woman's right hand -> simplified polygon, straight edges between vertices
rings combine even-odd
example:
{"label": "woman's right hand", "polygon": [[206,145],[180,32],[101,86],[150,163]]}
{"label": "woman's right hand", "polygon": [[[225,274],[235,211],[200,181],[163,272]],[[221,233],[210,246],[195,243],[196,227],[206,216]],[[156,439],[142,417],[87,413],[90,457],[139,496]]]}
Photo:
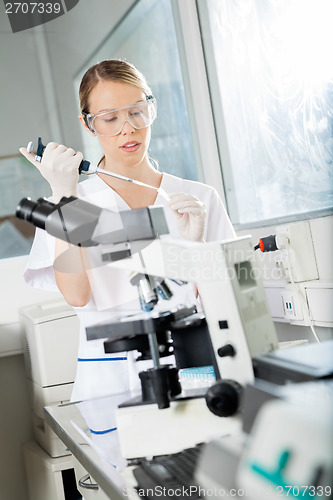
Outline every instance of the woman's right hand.
{"label": "woman's right hand", "polygon": [[44,151],[41,162],[37,161],[33,153],[28,153],[26,148],[22,147],[19,150],[40,172],[50,185],[52,192],[53,202],[58,203],[62,197],[77,196],[77,186],[79,175],[79,166],[83,158],[82,152],[76,152],[72,149],[50,141],[47,145]]}

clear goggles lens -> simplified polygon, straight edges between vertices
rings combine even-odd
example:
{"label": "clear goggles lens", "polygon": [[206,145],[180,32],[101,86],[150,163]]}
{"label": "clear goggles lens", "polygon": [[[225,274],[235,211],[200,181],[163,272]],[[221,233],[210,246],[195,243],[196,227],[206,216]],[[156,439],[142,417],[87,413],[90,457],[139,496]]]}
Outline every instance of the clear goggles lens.
{"label": "clear goggles lens", "polygon": [[127,106],[95,114],[85,114],[88,126],[96,134],[104,136],[114,136],[119,134],[123,128],[125,122],[129,122],[134,129],[139,129],[147,127],[153,123],[157,115],[156,102],[155,98],[149,97],[146,101],[140,102]]}

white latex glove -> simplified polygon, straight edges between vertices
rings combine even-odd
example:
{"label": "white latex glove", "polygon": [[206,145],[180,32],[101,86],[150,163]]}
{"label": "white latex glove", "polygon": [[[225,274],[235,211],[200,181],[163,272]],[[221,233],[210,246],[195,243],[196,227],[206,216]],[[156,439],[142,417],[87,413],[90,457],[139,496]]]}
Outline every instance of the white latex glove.
{"label": "white latex glove", "polygon": [[190,240],[203,242],[206,214],[206,206],[199,199],[192,195],[184,193],[171,193],[169,196],[168,206],[173,210],[177,218],[177,224],[180,235],[184,238]]}
{"label": "white latex glove", "polygon": [[41,162],[35,160],[35,154],[27,152],[25,147],[18,149],[40,172],[42,176],[46,179],[50,186],[52,191],[53,202],[58,203],[62,197],[77,196],[77,185],[79,176],[78,167],[83,158],[82,152],[76,152],[72,149],[50,141],[45,148]]}

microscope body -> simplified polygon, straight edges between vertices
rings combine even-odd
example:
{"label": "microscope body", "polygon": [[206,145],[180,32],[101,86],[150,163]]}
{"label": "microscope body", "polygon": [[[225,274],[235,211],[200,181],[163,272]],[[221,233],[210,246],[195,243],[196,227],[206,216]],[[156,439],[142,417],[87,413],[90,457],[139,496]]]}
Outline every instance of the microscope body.
{"label": "microscope body", "polygon": [[[173,453],[220,436],[238,433],[241,429],[241,391],[247,384],[254,381],[252,359],[258,355],[278,348],[277,338],[271,316],[266,301],[264,289],[254,265],[254,253],[250,236],[222,242],[198,243],[166,238],[154,240],[141,251],[140,256],[133,254],[130,258],[118,261],[108,265],[129,269],[133,271],[185,281],[192,281],[196,283],[206,319],[209,336],[207,344],[217,381],[215,394],[212,388],[200,394],[187,394],[185,390],[179,395],[171,399],[169,408],[159,410],[155,402],[129,402],[116,410],[117,424],[122,452],[127,459],[148,455]],[[189,338],[187,350],[194,349]]]}
{"label": "microscope body", "polygon": [[264,289],[256,268],[253,248],[250,235],[235,240],[211,242],[205,244],[168,238],[154,240],[140,252],[140,256],[134,254],[129,258],[108,264],[109,265],[142,273],[196,283],[206,319],[217,368],[217,378],[232,379],[243,385],[254,380],[252,359],[258,355],[278,348],[276,333],[266,300]]}

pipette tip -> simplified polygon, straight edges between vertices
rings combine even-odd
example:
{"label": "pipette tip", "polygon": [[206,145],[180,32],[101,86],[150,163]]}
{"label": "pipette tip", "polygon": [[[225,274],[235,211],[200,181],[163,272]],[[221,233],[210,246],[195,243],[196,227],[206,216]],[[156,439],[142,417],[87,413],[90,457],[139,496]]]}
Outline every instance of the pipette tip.
{"label": "pipette tip", "polygon": [[157,191],[166,201],[170,201],[170,199],[168,195],[162,188],[158,188]]}

